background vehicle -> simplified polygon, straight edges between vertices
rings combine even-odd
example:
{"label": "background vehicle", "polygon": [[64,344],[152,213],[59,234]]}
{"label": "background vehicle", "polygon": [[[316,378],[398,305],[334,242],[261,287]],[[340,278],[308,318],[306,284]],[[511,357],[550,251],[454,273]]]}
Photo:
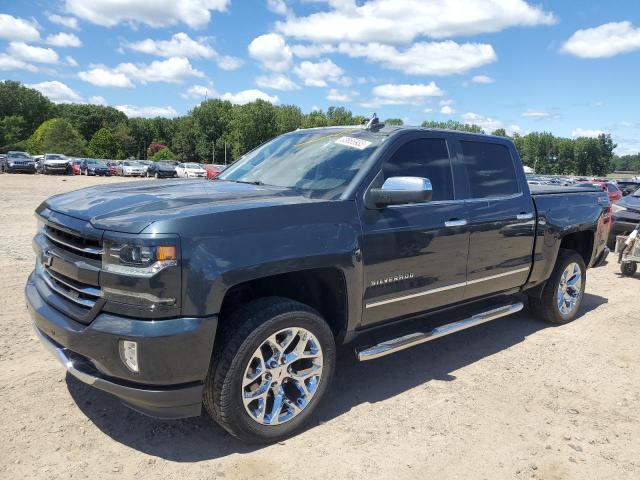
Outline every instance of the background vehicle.
{"label": "background vehicle", "polygon": [[145,177],[149,166],[155,162],[148,160],[137,160],[137,163],[145,168],[144,173]]}
{"label": "background vehicle", "polygon": [[55,153],[49,153],[45,154],[41,164],[41,172],[46,175],[56,173],[61,174],[65,174],[69,173],[69,167],[70,159],[64,155]]}
{"label": "background vehicle", "polygon": [[16,151],[8,151],[6,158],[2,165],[2,171],[9,173],[15,172],[32,173],[36,173],[36,165],[34,160],[26,152]]}
{"label": "background vehicle", "polygon": [[226,167],[225,165],[211,164],[201,164],[201,165],[206,171],[206,178],[212,180],[210,179],[215,179]]}
{"label": "background vehicle", "polygon": [[207,174],[205,169],[199,164],[195,163],[181,163],[176,166],[176,173],[179,178],[205,178]]}
{"label": "background vehicle", "polygon": [[4,154],[0,154],[0,172],[3,172],[3,166],[6,160],[6,155]]}
{"label": "background vehicle", "polygon": [[579,182],[576,186],[594,186],[600,188],[608,194],[609,202],[613,203],[619,200],[623,197],[621,190],[612,182],[600,181],[587,181],[585,182]]}
{"label": "background vehicle", "polygon": [[81,168],[82,160],[80,160],[76,159],[71,162],[71,173],[74,175],[81,175],[82,171]]}
{"label": "background vehicle", "polygon": [[106,161],[108,170],[107,172],[108,176],[117,176],[118,174],[117,168],[118,162],[114,161]]}
{"label": "background vehicle", "polygon": [[146,177],[165,178],[172,178],[177,177],[176,167],[178,164],[178,162],[168,161],[160,161],[156,162],[152,162],[149,166],[146,172]]}
{"label": "background vehicle", "polygon": [[146,166],[144,166],[135,161],[128,161],[124,160],[115,167],[119,176],[144,176],[146,172]]}
{"label": "background vehicle", "polygon": [[83,159],[81,166],[81,173],[88,176],[108,176],[108,169],[107,165],[104,161],[96,159]]}
{"label": "background vehicle", "polygon": [[[39,229],[33,243],[38,259],[25,291],[39,337],[78,378],[117,396],[140,412],[165,418],[200,415],[202,405],[230,433],[249,442],[271,442],[298,432],[311,418],[330,385],[336,363],[336,344],[352,342],[361,361],[370,360],[522,310],[522,293],[527,294],[532,311],[543,320],[559,325],[575,319],[583,298],[587,268],[601,265],[608,254],[609,200],[599,187],[528,186],[515,146],[507,138],[459,132],[402,127],[375,128],[370,121],[366,128],[341,127],[299,130],[281,136],[256,149],[225,170],[215,182],[181,182],[104,186],[53,196],[38,207]],[[79,251],[84,262],[73,262]]]}
{"label": "background vehicle", "polygon": [[612,206],[612,224],[608,242],[609,249],[615,248],[617,235],[629,235],[640,221],[640,188],[633,193],[624,197]]}
{"label": "background vehicle", "polygon": [[618,180],[617,183],[618,188],[622,191],[623,196],[625,196],[633,193],[640,188],[640,181],[632,180]]}

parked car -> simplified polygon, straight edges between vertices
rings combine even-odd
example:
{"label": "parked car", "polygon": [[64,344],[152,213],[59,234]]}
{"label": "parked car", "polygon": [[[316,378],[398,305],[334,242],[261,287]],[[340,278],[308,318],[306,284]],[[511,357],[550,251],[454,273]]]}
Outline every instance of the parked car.
{"label": "parked car", "polygon": [[74,175],[81,175],[82,173],[81,167],[82,161],[83,160],[76,159],[71,162],[71,173]]}
{"label": "parked car", "polygon": [[56,355],[71,376],[113,394],[140,412],[166,419],[201,415],[202,407],[231,434],[250,442],[273,442],[299,431],[312,419],[327,392],[336,367],[336,344],[350,342],[364,362],[522,310],[524,292],[535,315],[556,325],[572,321],[580,310],[588,267],[600,266],[608,254],[609,200],[602,190],[571,187],[528,186],[516,148],[507,138],[458,132],[401,127],[375,128],[371,121],[364,128],[342,127],[298,130],[277,137],[226,169],[215,182],[99,186],[53,196],[37,207],[38,227],[34,245],[38,261],[26,284],[26,299],[40,340]]}
{"label": "parked car", "polygon": [[618,180],[617,183],[618,188],[622,191],[623,196],[625,196],[635,192],[640,186],[640,181],[632,180]]}
{"label": "parked car", "polygon": [[640,187],[635,192],[631,193],[612,205],[612,225],[609,237],[608,244],[610,249],[615,248],[616,238],[617,235],[627,235],[634,230],[636,226],[640,221],[640,213],[637,212],[640,210]]}
{"label": "parked car", "polygon": [[148,167],[155,162],[148,160],[137,160],[137,163],[145,167],[145,177],[148,170]]}
{"label": "parked car", "polygon": [[4,163],[6,160],[6,155],[4,154],[0,154],[0,172],[1,174]]}
{"label": "parked car", "polygon": [[118,162],[114,161],[107,161],[106,163],[108,168],[107,175],[110,176],[117,176],[118,174],[117,168]]}
{"label": "parked car", "polygon": [[70,159],[63,154],[53,153],[46,153],[43,158],[40,165],[40,170],[43,174],[47,175],[52,174],[65,174],[70,173]]}
{"label": "parked car", "polygon": [[148,167],[146,173],[146,177],[165,178],[172,178],[177,177],[176,167],[178,164],[178,162],[168,161],[160,161],[156,162],[152,162]]}
{"label": "parked car", "polygon": [[107,165],[104,161],[97,159],[83,159],[81,166],[81,173],[88,176],[108,176],[108,169]]}
{"label": "parked car", "polygon": [[137,176],[141,177],[145,175],[146,171],[146,166],[141,164],[136,161],[123,161],[118,164],[116,168],[118,175],[123,176]]}
{"label": "parked car", "polygon": [[584,181],[577,184],[579,186],[592,186],[600,188],[604,191],[608,193],[609,202],[613,203],[619,200],[623,197],[622,192],[614,183],[606,181]]}
{"label": "parked car", "polygon": [[17,172],[30,173],[36,173],[36,166],[35,162],[28,153],[19,151],[8,151],[6,158],[2,165],[2,171],[9,173]]}
{"label": "parked car", "polygon": [[226,167],[225,165],[211,164],[202,164],[202,166],[206,171],[206,178],[211,180],[216,178]]}
{"label": "parked car", "polygon": [[195,163],[181,163],[176,166],[177,177],[182,178],[205,178],[207,174],[205,169],[199,164]]}

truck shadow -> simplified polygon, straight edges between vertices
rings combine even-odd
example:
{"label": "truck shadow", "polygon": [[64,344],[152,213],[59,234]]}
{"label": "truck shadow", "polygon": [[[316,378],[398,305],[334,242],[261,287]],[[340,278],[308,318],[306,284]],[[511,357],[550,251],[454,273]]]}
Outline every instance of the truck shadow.
{"label": "truck shadow", "polygon": [[[360,363],[349,346],[340,349],[334,382],[310,428],[332,420],[360,404],[379,402],[421,385],[427,385],[431,381],[456,381],[452,372],[522,342],[530,335],[550,326],[534,319],[527,310],[518,314],[503,318],[381,359]],[[88,386],[68,374],[66,380],[69,392],[82,412],[104,433],[116,441],[146,454],[177,462],[191,462],[220,458],[236,453],[248,453],[264,447],[242,443],[212,422],[205,414],[197,418],[172,421],[156,420],[130,410],[110,395]],[[585,293],[580,316],[607,302],[607,298]]]}

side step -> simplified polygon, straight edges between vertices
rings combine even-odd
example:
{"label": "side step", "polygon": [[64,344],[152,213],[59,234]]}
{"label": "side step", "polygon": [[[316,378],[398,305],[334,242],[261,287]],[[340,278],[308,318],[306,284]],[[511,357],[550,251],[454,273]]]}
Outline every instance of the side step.
{"label": "side step", "polygon": [[522,302],[504,306],[484,312],[476,314],[466,319],[450,323],[436,328],[428,332],[419,332],[413,333],[397,338],[385,341],[362,350],[356,350],[357,357],[361,361],[365,361],[375,359],[424,343],[459,331],[493,320],[516,313],[522,310],[524,306]]}

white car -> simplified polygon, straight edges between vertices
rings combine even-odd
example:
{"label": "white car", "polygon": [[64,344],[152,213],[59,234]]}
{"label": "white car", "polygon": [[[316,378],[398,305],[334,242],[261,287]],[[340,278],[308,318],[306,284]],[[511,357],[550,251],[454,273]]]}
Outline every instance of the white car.
{"label": "white car", "polygon": [[180,163],[176,168],[177,176],[180,178],[206,178],[206,170],[200,165],[196,163]]}
{"label": "white car", "polygon": [[141,177],[145,175],[147,167],[137,162],[131,161],[124,161],[119,164],[116,168],[118,175],[123,176],[139,176]]}
{"label": "white car", "polygon": [[43,174],[61,173],[63,174],[67,173],[69,162],[70,164],[70,159],[65,156],[65,155],[53,153],[48,153],[44,155],[41,168]]}

